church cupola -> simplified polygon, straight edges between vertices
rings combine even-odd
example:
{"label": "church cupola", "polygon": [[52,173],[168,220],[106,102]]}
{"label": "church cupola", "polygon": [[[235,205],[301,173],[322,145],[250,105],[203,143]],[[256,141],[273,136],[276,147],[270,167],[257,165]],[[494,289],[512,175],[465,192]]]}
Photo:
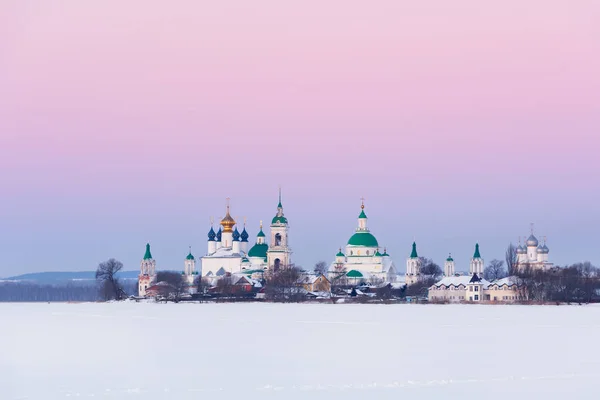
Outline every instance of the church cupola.
{"label": "church cupola", "polygon": [[227,248],[231,248],[233,245],[233,228],[237,222],[230,216],[230,200],[231,199],[227,198],[226,209],[226,213],[225,217],[221,220],[220,225],[223,227],[221,241],[221,246]]}
{"label": "church cupola", "polygon": [[208,241],[213,241],[213,243],[216,239],[216,234],[212,226],[211,227],[208,233]]}
{"label": "church cupola", "polygon": [[234,254],[239,254],[241,249],[240,234],[238,231],[237,227],[235,227],[232,237],[233,242],[232,243],[232,250]]}
{"label": "church cupola", "polygon": [[214,221],[212,217],[210,219],[210,224],[211,226],[208,235],[207,255],[209,255],[215,253],[217,249],[217,235],[214,230],[213,225]]}
{"label": "church cupola", "polygon": [[248,242],[249,234],[247,233],[246,226],[246,222],[244,217],[244,225],[243,230],[240,235],[240,240],[241,238],[240,245],[240,251],[244,253],[245,255],[248,251]]}

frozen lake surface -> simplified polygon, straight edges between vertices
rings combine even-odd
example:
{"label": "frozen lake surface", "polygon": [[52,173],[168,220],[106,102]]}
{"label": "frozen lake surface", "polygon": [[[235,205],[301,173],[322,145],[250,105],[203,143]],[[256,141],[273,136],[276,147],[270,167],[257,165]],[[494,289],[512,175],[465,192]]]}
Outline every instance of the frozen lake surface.
{"label": "frozen lake surface", "polygon": [[281,304],[209,304],[99,303],[69,304],[0,304],[0,399],[55,399],[78,398],[123,399],[348,399],[540,399],[600,399],[600,306],[379,305]]}

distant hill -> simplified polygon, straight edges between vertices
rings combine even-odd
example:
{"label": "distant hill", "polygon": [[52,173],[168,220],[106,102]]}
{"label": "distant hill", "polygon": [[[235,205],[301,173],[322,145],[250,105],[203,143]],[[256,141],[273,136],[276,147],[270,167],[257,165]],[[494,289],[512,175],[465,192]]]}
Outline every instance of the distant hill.
{"label": "distant hill", "polygon": [[[47,272],[31,273],[0,279],[0,281],[12,281],[31,282],[43,284],[63,284],[71,282],[84,284],[93,283],[95,280],[95,271],[85,271],[81,272]],[[137,280],[140,271],[133,270],[135,271],[122,271],[117,275],[119,279],[130,280]]]}

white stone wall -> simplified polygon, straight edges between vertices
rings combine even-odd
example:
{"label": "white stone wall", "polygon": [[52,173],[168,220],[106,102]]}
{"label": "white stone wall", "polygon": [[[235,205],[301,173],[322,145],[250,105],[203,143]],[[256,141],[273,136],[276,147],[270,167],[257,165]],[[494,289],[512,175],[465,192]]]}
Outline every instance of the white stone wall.
{"label": "white stone wall", "polygon": [[222,266],[226,272],[237,273],[241,271],[241,257],[202,257],[202,276],[207,275],[210,271],[214,276]]}

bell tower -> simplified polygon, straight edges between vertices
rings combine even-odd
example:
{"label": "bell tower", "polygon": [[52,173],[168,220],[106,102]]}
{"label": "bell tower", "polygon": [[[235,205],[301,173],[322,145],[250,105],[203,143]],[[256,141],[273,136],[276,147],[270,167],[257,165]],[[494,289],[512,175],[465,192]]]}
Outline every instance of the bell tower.
{"label": "bell tower", "polygon": [[151,244],[147,243],[144,257],[141,262],[140,269],[140,274],[138,280],[138,294],[142,297],[146,296],[146,292],[147,288],[151,286],[155,282],[156,278],[156,261],[152,257],[150,249],[150,245]]}
{"label": "bell tower", "polygon": [[281,187],[279,190],[279,202],[277,206],[277,211],[276,215],[272,220],[270,227],[271,233],[271,239],[268,252],[267,253],[267,259],[269,270],[276,271],[283,267],[288,267],[291,263],[291,251],[288,240],[288,233],[289,227],[287,218],[284,215],[281,197]]}

